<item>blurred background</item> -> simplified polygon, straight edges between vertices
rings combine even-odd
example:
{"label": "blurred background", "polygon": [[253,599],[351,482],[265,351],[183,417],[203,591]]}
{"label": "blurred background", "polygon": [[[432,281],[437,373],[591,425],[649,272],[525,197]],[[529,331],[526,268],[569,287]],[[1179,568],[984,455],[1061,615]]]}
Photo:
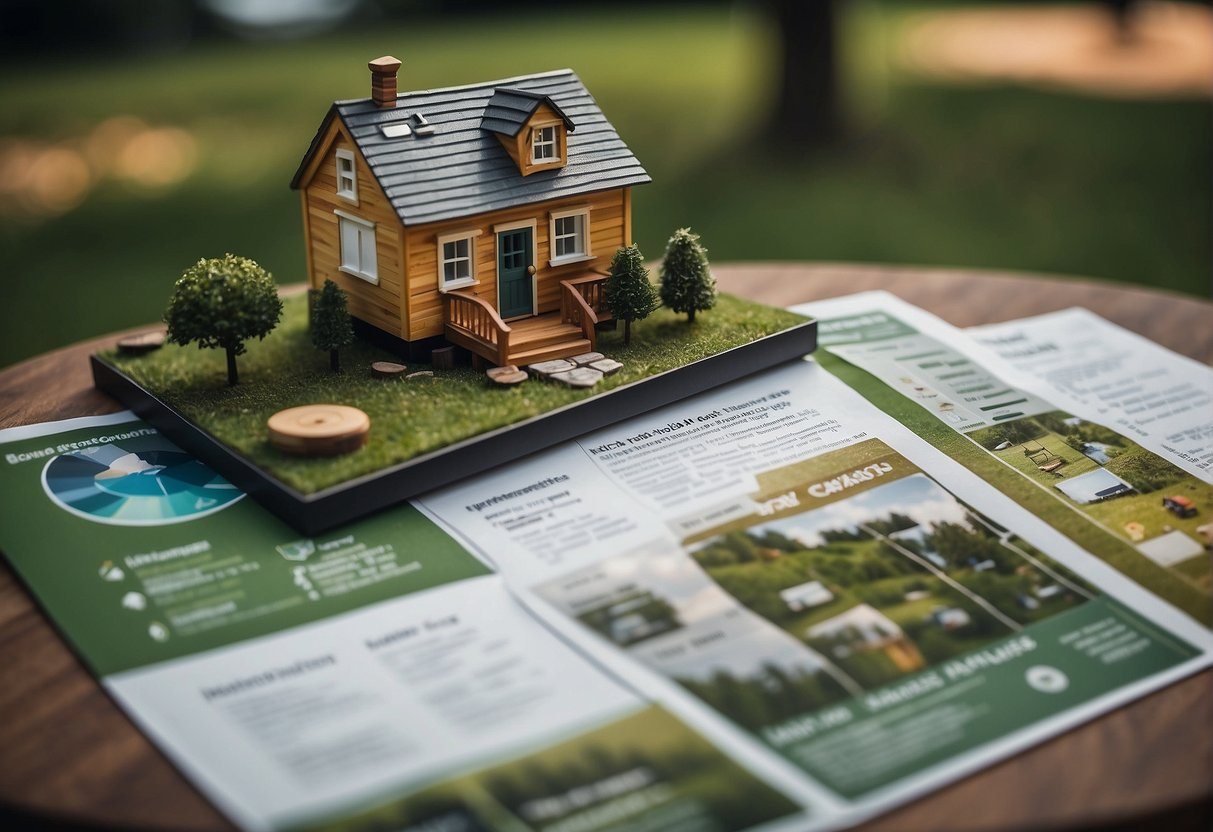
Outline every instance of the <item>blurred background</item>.
{"label": "blurred background", "polygon": [[658,258],[672,230],[688,224],[701,234],[713,260],[839,260],[1040,271],[1139,284],[1205,297],[1211,293],[1213,18],[1208,4],[1141,2],[989,4],[860,0],[527,4],[425,0],[99,0],[64,3],[0,1],[0,366],[94,335],[158,320],[181,269],[198,259],[231,251],[255,258],[285,284],[305,279],[299,203],[287,182],[332,100],[368,96],[367,60],[386,53],[401,57],[400,90],[456,85],[563,67],[574,68],[656,181],[634,192],[634,236],[648,258]]}

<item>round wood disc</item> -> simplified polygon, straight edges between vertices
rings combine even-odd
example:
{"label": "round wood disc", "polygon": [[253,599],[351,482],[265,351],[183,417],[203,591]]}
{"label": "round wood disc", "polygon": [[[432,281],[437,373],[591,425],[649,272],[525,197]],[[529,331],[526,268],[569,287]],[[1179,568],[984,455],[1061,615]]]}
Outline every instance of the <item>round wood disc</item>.
{"label": "round wood disc", "polygon": [[155,330],[121,338],[117,343],[117,347],[120,353],[133,355],[142,354],[158,349],[166,342],[166,332],[159,330]]}
{"label": "round wood disc", "polygon": [[371,364],[372,374],[378,378],[396,378],[403,374],[407,368],[402,364],[384,361],[378,361]]}
{"label": "round wood disc", "polygon": [[303,456],[321,456],[342,454],[355,450],[365,442],[370,428],[370,419],[365,412],[351,406],[332,404],[313,404],[282,410],[272,415],[267,423],[271,445],[284,452]]}

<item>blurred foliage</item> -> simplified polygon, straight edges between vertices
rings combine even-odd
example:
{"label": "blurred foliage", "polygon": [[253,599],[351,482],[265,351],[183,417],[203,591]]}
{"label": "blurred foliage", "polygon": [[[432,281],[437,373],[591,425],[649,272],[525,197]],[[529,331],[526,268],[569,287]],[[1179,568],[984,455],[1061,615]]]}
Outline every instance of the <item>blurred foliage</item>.
{"label": "blurred foliage", "polygon": [[[777,158],[763,118],[772,105],[774,33],[759,4],[698,7],[635,6],[622,16],[597,8],[532,16],[463,15],[454,20],[386,21],[308,41],[247,43],[209,38],[172,53],[7,62],[0,75],[0,253],[4,254],[6,299],[0,319],[0,366],[78,339],[160,319],[177,274],[196,259],[234,250],[259,261],[283,283],[304,279],[304,257],[298,197],[286,184],[331,101],[368,95],[367,59],[390,53],[402,58],[401,90],[446,86],[569,66],[576,70],[656,181],[634,193],[634,236],[643,251],[659,251],[675,228],[692,225],[717,263],[734,259],[850,260],[1036,270],[1145,284],[1201,295],[1208,293],[1211,163],[1209,101],[1132,101],[1088,98],[1012,87],[944,86],[905,76],[891,66],[892,44],[911,7],[858,1],[844,6],[840,45],[851,139],[833,150]],[[53,210],[40,212],[14,197],[11,184],[40,157],[63,178],[105,143],[96,137],[125,132],[146,138],[105,171],[80,166]]]}

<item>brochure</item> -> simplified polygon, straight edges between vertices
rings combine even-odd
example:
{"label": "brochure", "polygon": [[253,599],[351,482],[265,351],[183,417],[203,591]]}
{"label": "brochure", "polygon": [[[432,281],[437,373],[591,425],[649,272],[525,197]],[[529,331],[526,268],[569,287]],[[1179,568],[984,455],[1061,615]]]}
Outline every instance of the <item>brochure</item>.
{"label": "brochure", "polygon": [[641,819],[653,829],[734,830],[800,817],[802,806],[722,752],[672,713],[609,677],[524,613],[489,568],[407,504],[317,539],[304,539],[130,413],[0,431],[0,487],[5,496],[0,548],[82,659],[129,715],[234,822],[249,829],[467,829],[606,830]]}
{"label": "brochure", "polygon": [[418,506],[487,559],[534,612],[599,662],[738,757],[762,755],[816,807],[811,827],[850,823],[893,806],[1209,664],[1213,639],[1208,630],[1123,575],[859,396],[813,361],[804,360],[656,411],[422,498]]}
{"label": "brochure", "polygon": [[[1021,355],[1018,369],[939,319],[886,293],[867,293],[798,307],[820,318],[820,362],[877,407],[1119,571],[1208,626],[1213,622],[1213,572],[1207,547],[1213,540],[1213,472],[1204,463],[1208,413],[1186,409],[1209,399],[1208,375],[1159,347],[1130,358],[1125,336],[1110,335],[1102,358],[1097,345],[1082,346],[1087,361],[1054,356],[1064,344],[1100,334],[1089,313],[1069,320],[1075,333],[1054,341],[1038,364]],[[1005,325],[1039,341],[1039,324]],[[1157,421],[1141,415],[1139,404],[1156,413]]]}
{"label": "brochure", "polygon": [[1178,354],[1083,309],[1073,308],[1041,316],[967,329],[965,333],[1016,369],[1047,384],[1056,398],[1067,397],[1089,408],[1103,421],[1169,461],[1209,482],[1213,474],[1213,368]]}

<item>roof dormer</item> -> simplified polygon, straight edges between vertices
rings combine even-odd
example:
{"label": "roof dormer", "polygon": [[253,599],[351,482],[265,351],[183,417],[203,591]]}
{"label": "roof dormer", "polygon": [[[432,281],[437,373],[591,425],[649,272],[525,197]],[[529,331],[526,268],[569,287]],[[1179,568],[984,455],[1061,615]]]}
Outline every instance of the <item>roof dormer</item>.
{"label": "roof dormer", "polygon": [[486,107],[481,122],[481,127],[494,133],[515,163],[523,176],[540,171],[561,168],[567,163],[567,133],[574,131],[574,124],[551,98],[544,94],[527,90],[500,87],[495,90]]}

